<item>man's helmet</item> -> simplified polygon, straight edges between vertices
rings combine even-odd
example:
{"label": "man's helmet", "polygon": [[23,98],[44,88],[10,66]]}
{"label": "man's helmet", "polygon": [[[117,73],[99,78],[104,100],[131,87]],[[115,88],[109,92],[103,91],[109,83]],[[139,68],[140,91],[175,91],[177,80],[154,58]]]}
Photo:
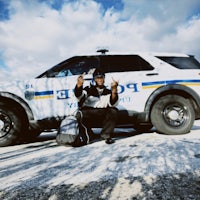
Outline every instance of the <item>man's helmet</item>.
{"label": "man's helmet", "polygon": [[93,77],[94,79],[100,77],[101,78],[105,78],[105,74],[99,69],[95,69],[94,74],[93,72]]}

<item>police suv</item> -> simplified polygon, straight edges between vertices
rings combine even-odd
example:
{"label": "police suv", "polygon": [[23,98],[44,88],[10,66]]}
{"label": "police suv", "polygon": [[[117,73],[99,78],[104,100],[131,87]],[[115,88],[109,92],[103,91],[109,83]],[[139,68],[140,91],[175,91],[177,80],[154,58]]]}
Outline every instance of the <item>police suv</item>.
{"label": "police suv", "polygon": [[73,113],[77,109],[78,105],[73,91],[79,75],[84,73],[85,85],[93,83],[92,74],[96,68],[100,68],[106,74],[105,83],[109,89],[112,78],[119,81],[118,91],[119,95],[119,125],[126,124],[132,124],[134,129],[138,131],[149,131],[152,127],[156,128],[157,132],[165,134],[184,134],[190,132],[195,120],[200,118],[200,63],[192,56],[183,54],[167,53],[148,53],[126,54],[117,54],[113,55],[101,50],[102,54],[86,56],[75,56],[64,61],[51,68],[34,79],[9,83],[0,85],[0,146],[6,146],[28,138],[35,137],[45,130],[58,128],[61,120],[66,116]]}

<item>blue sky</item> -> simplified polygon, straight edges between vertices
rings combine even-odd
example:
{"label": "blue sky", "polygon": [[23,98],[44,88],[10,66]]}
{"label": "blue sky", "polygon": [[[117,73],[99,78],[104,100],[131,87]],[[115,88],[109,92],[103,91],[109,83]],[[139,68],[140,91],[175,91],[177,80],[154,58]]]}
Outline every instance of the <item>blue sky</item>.
{"label": "blue sky", "polygon": [[15,79],[24,79],[34,77],[50,67],[73,55],[94,53],[98,47],[107,47],[114,52],[126,51],[130,52],[141,51],[178,52],[191,54],[195,55],[198,60],[200,60],[200,1],[198,0],[99,0],[0,0],[0,80]]}

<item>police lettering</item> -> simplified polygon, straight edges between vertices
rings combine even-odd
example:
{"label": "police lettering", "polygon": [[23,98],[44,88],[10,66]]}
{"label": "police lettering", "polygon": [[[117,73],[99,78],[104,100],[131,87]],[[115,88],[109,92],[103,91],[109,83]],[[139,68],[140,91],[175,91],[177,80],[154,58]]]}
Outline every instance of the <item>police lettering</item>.
{"label": "police lettering", "polygon": [[[122,94],[123,93],[128,89],[128,92],[132,93],[139,92],[138,85],[138,83],[129,83],[124,86],[125,85],[118,85],[118,94]],[[57,97],[58,100],[67,99],[74,96],[73,90],[65,89],[67,90],[60,90],[56,91]]]}
{"label": "police lettering", "polygon": [[58,100],[62,99],[66,99],[69,98],[69,90],[58,90],[57,93],[57,98]]}
{"label": "police lettering", "polygon": [[125,86],[121,85],[118,85],[118,94],[120,94],[124,92],[125,92],[125,88],[131,89],[131,92],[139,92],[138,87],[138,83],[130,83]]}

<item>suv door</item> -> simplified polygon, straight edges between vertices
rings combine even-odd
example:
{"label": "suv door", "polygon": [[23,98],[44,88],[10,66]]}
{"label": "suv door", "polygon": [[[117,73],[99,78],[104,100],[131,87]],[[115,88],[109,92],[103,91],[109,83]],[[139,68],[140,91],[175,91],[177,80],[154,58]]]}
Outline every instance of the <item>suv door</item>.
{"label": "suv door", "polygon": [[138,55],[116,55],[112,56],[108,55],[106,56],[101,56],[101,59],[100,64],[102,69],[106,74],[106,83],[109,87],[111,85],[109,85],[112,81],[112,79],[119,81],[118,91],[119,95],[119,103],[118,108],[121,110],[128,110],[130,115],[135,112],[140,112],[144,111],[144,106],[146,101],[148,97],[144,93],[142,89],[142,83],[144,79],[144,78],[148,79],[148,74],[155,69],[151,66],[151,65]]}
{"label": "suv door", "polygon": [[73,60],[62,67],[62,68],[56,76],[54,82],[54,88],[56,95],[55,103],[54,108],[56,115],[59,116],[67,115],[70,113],[74,112],[77,108],[78,107],[77,100],[74,95],[74,91],[73,91],[77,82],[77,79],[79,75],[83,74],[85,82],[84,81],[84,86],[86,86],[90,84],[92,79],[92,75],[95,69],[98,68],[98,58],[94,57],[90,56],[92,57],[79,57]]}
{"label": "suv door", "polygon": [[76,84],[77,78],[79,74],[84,74],[85,81],[85,85],[91,81],[94,69],[98,67],[98,58],[94,57],[84,56],[82,57],[74,57],[67,60],[46,71],[35,79],[28,83],[32,88],[34,90],[35,96],[29,103],[34,113],[36,119],[41,119],[53,117],[62,117],[71,113],[77,109],[77,101],[75,98],[73,91]]}

